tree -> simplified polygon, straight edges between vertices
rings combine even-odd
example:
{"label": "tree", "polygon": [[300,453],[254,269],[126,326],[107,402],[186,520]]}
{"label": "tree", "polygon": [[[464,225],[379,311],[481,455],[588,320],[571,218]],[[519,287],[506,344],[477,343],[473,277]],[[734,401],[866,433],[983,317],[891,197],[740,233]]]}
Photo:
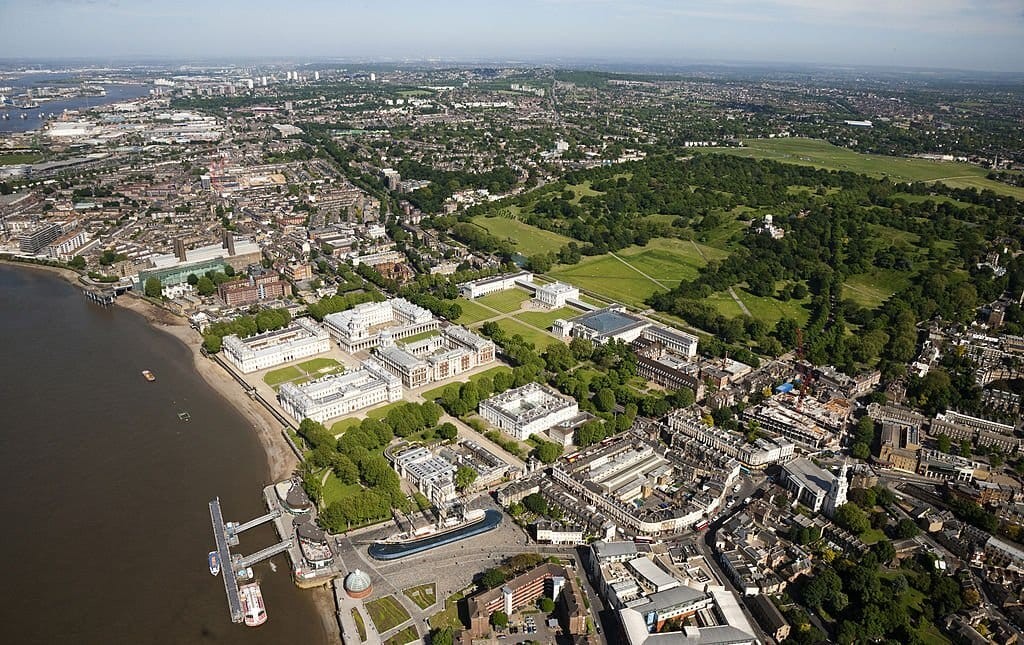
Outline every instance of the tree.
{"label": "tree", "polygon": [[216,286],[210,278],[204,275],[198,279],[196,287],[198,293],[202,296],[207,296],[213,294],[216,290]]}
{"label": "tree", "polygon": [[345,484],[349,485],[358,483],[359,479],[359,472],[358,468],[352,460],[344,454],[335,452],[331,459],[331,466],[334,473],[338,480]]}
{"label": "tree", "polygon": [[203,346],[206,351],[210,353],[216,353],[220,351],[222,345],[222,341],[221,337],[215,334],[208,334],[204,336]]}
{"label": "tree", "polygon": [[454,482],[457,490],[462,491],[472,485],[477,478],[478,474],[477,471],[472,468],[465,466],[460,466],[455,473]]}
{"label": "tree", "polygon": [[901,539],[913,538],[919,534],[920,530],[916,524],[910,519],[905,518],[898,521],[894,530],[894,534],[896,538]]}
{"label": "tree", "polygon": [[867,514],[854,503],[846,503],[838,508],[835,513],[833,519],[838,525],[854,534],[858,534],[862,533],[870,528],[870,522]]}
{"label": "tree", "polygon": [[452,628],[448,626],[436,629],[430,631],[429,640],[430,645],[454,645],[454,634]]}
{"label": "tree", "polygon": [[87,264],[86,259],[80,255],[76,255],[69,261],[68,266],[73,269],[80,270],[85,269]]}
{"label": "tree", "polygon": [[156,298],[160,298],[162,294],[162,284],[159,278],[152,276],[145,281],[144,288],[144,292],[147,297]]}
{"label": "tree", "polygon": [[447,441],[450,441],[455,439],[457,435],[457,428],[451,422],[446,422],[437,427],[438,436]]}
{"label": "tree", "polygon": [[199,279],[197,275],[193,273],[187,276],[187,283],[192,286],[197,286]]}
{"label": "tree", "polygon": [[497,587],[504,583],[506,579],[506,575],[502,569],[498,568],[493,568],[485,571],[481,577],[481,584],[487,588],[492,589]]}
{"label": "tree", "polygon": [[234,267],[230,265],[225,265],[223,271],[226,276],[231,277],[235,277],[236,271]]}
{"label": "tree", "polygon": [[614,392],[609,388],[603,388],[596,394],[595,404],[598,410],[605,412],[612,412],[615,407],[616,401]]}
{"label": "tree", "polygon": [[508,625],[508,616],[502,611],[496,611],[490,616],[490,621],[493,626],[498,629],[505,629]]}
{"label": "tree", "polygon": [[949,437],[944,433],[940,433],[937,438],[937,446],[939,451],[946,453],[951,453],[951,441]]}
{"label": "tree", "polygon": [[553,612],[555,607],[554,601],[550,598],[546,596],[542,596],[538,602],[538,606],[543,614],[549,614]]}
{"label": "tree", "polygon": [[546,515],[548,512],[548,506],[544,497],[539,493],[534,493],[522,499],[523,506],[528,510],[538,515]]}
{"label": "tree", "polygon": [[546,464],[554,463],[563,454],[563,447],[557,443],[545,441],[541,441],[535,451],[535,454],[540,461]]}

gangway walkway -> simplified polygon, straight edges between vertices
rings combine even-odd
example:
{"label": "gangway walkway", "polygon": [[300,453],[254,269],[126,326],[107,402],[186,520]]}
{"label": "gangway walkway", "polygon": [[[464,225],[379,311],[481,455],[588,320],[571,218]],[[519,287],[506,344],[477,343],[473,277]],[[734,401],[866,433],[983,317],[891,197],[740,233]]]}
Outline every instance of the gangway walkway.
{"label": "gangway walkway", "polygon": [[235,567],[238,570],[244,569],[256,563],[269,558],[286,551],[292,547],[293,543],[291,540],[286,540],[279,543],[263,549],[255,553],[237,560]]}
{"label": "gangway walkway", "polygon": [[241,524],[234,525],[229,530],[230,533],[237,535],[247,530],[267,522],[277,519],[281,514],[280,509],[274,509],[274,510],[262,516]]}
{"label": "gangway walkway", "polygon": [[214,498],[209,504],[210,513],[217,549],[218,557],[223,569],[221,576],[224,584],[232,622],[238,623],[243,621],[244,615],[235,574],[231,565],[232,561],[228,543],[228,537],[220,506],[219,498]]}

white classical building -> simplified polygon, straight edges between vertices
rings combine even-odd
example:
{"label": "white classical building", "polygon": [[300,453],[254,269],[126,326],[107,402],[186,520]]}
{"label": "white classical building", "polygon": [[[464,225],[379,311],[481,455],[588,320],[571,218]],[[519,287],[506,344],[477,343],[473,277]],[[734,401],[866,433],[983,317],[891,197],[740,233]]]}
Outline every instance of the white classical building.
{"label": "white classical building", "polygon": [[443,457],[434,455],[426,447],[417,446],[404,450],[393,458],[394,467],[400,476],[408,479],[415,484],[421,493],[437,506],[444,506],[456,498],[456,492],[454,478],[457,469],[455,465]]}
{"label": "white classical building", "polygon": [[379,347],[375,351],[375,355],[384,367],[400,378],[405,386],[411,389],[452,377],[494,361],[495,353],[494,343],[460,327],[452,326],[444,329],[440,335],[399,346],[394,344],[389,337],[384,336]]}
{"label": "white classical building", "polygon": [[653,325],[643,329],[639,337],[650,341],[661,343],[666,349],[691,359],[696,359],[699,339],[695,336],[678,330]]}
{"label": "white classical building", "polygon": [[848,465],[844,462],[839,474],[835,475],[818,467],[808,459],[799,458],[782,465],[783,483],[787,490],[793,493],[798,502],[815,512],[821,512],[831,518],[837,509],[847,502],[848,484]]}
{"label": "white classical building", "polygon": [[392,339],[400,339],[435,329],[439,326],[439,321],[435,319],[429,310],[418,306],[402,298],[395,298],[387,301],[364,303],[345,311],[329,314],[323,319],[328,331],[346,351],[353,352],[378,346],[381,341],[381,328],[387,326],[387,331]]}
{"label": "white classical building", "polygon": [[560,282],[556,282],[550,284],[538,285],[534,295],[534,299],[543,305],[550,308],[559,308],[565,306],[568,299],[579,299],[579,289],[571,285]]}
{"label": "white classical building", "polygon": [[375,361],[369,359],[364,361],[360,369],[342,374],[327,376],[302,385],[284,383],[277,394],[283,410],[300,423],[305,417],[322,422],[380,403],[400,401],[402,397],[402,382]]}
{"label": "white classical building", "polygon": [[494,292],[512,289],[519,283],[533,284],[533,274],[526,271],[512,273],[489,277],[458,284],[460,295],[468,299],[474,299]]}
{"label": "white classical building", "polygon": [[579,413],[578,403],[571,397],[564,396],[548,387],[535,383],[530,383],[494,396],[479,403],[479,413],[487,421],[497,428],[520,440],[525,440],[533,434],[542,433],[555,426],[575,418]]}
{"label": "white classical building", "polygon": [[242,339],[235,335],[224,336],[222,347],[226,359],[244,373],[249,373],[318,354],[330,351],[331,345],[328,333],[313,321],[307,318],[299,318],[286,328],[257,335]]}

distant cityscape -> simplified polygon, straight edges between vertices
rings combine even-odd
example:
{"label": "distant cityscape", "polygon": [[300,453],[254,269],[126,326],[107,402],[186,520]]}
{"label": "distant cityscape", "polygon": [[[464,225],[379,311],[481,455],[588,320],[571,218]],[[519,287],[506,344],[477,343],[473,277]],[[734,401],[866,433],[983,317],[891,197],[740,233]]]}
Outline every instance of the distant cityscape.
{"label": "distant cityscape", "polygon": [[[850,642],[1015,643],[1024,635],[1024,511],[1021,398],[1024,393],[1024,137],[1021,87],[837,74],[636,74],[529,67],[267,65],[43,70],[9,67],[0,72],[0,117],[20,121],[19,110],[39,109],[31,130],[0,132],[0,260],[61,269],[93,302],[139,304],[190,327],[195,351],[238,390],[243,403],[274,419],[272,435],[294,464],[294,473],[262,490],[267,516],[230,523],[232,500],[212,501],[211,573],[224,577],[230,620],[254,625],[276,618],[250,581],[255,563],[285,553],[298,587],[330,587],[338,638],[346,644],[521,642],[652,645]],[[236,535],[262,522],[274,525],[279,544],[243,558]],[[133,87],[134,99],[102,101],[112,87]],[[96,101],[57,112],[48,103],[83,98]]]}

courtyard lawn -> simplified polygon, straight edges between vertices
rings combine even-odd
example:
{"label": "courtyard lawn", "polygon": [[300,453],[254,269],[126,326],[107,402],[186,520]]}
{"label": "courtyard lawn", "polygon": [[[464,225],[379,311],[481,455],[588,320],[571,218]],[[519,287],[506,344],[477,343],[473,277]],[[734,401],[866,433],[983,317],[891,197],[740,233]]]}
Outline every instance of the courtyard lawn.
{"label": "courtyard lawn", "polygon": [[337,436],[354,427],[360,425],[362,419],[352,417],[339,420],[331,426],[330,431],[336,436]]}
{"label": "courtyard lawn", "polygon": [[334,368],[340,365],[340,364],[337,360],[329,358],[316,358],[300,363],[296,366],[308,374],[312,374],[320,372],[329,368]]}
{"label": "courtyard lawn", "polygon": [[506,290],[495,292],[476,299],[476,302],[485,306],[496,310],[503,313],[510,313],[519,310],[523,302],[527,300],[532,296],[526,291],[519,288],[515,288]]}
{"label": "courtyard lawn", "polygon": [[499,215],[494,217],[479,216],[473,219],[473,223],[483,228],[496,237],[512,241],[518,252],[525,256],[533,255],[539,253],[556,253],[564,246],[570,242],[571,238],[527,224],[512,217],[504,217]]}
{"label": "courtyard lawn", "polygon": [[294,366],[285,367],[269,371],[264,375],[263,379],[266,384],[272,387],[279,385],[285,382],[292,381],[303,376],[305,373]]}
{"label": "courtyard lawn", "polygon": [[781,162],[837,170],[844,170],[877,177],[887,177],[899,181],[940,181],[952,187],[973,187],[981,190],[988,188],[998,193],[1024,200],[1024,189],[985,178],[988,170],[971,164],[869,154],[864,154],[836,146],[821,140],[801,138],[746,139],[742,148],[715,148],[708,151],[751,158],[772,159]]}
{"label": "courtyard lawn", "polygon": [[440,335],[440,330],[429,330],[400,340],[399,342],[405,344],[412,343],[429,338]]}
{"label": "courtyard lawn", "polygon": [[366,417],[379,420],[385,417],[391,409],[404,404],[404,401],[400,400],[383,406],[372,409],[366,413]]}
{"label": "courtyard lawn", "polygon": [[462,308],[462,313],[455,323],[462,325],[467,325],[476,323],[499,315],[500,314],[482,306],[476,302],[463,298],[459,298],[456,302]]}
{"label": "courtyard lawn", "polygon": [[549,329],[555,320],[560,318],[565,319],[570,319],[583,313],[571,307],[564,307],[550,311],[535,311],[518,313],[513,317],[535,327],[546,330]]}
{"label": "courtyard lawn", "polygon": [[409,588],[402,592],[415,603],[420,609],[425,610],[435,604],[436,600],[436,586],[434,582]]}
{"label": "courtyard lawn", "polygon": [[393,596],[386,596],[366,603],[365,607],[379,633],[384,633],[398,626],[410,618],[409,614]]}
{"label": "courtyard lawn", "polygon": [[365,642],[367,635],[365,625],[361,613],[354,608],[350,610],[357,629],[360,640]]}

